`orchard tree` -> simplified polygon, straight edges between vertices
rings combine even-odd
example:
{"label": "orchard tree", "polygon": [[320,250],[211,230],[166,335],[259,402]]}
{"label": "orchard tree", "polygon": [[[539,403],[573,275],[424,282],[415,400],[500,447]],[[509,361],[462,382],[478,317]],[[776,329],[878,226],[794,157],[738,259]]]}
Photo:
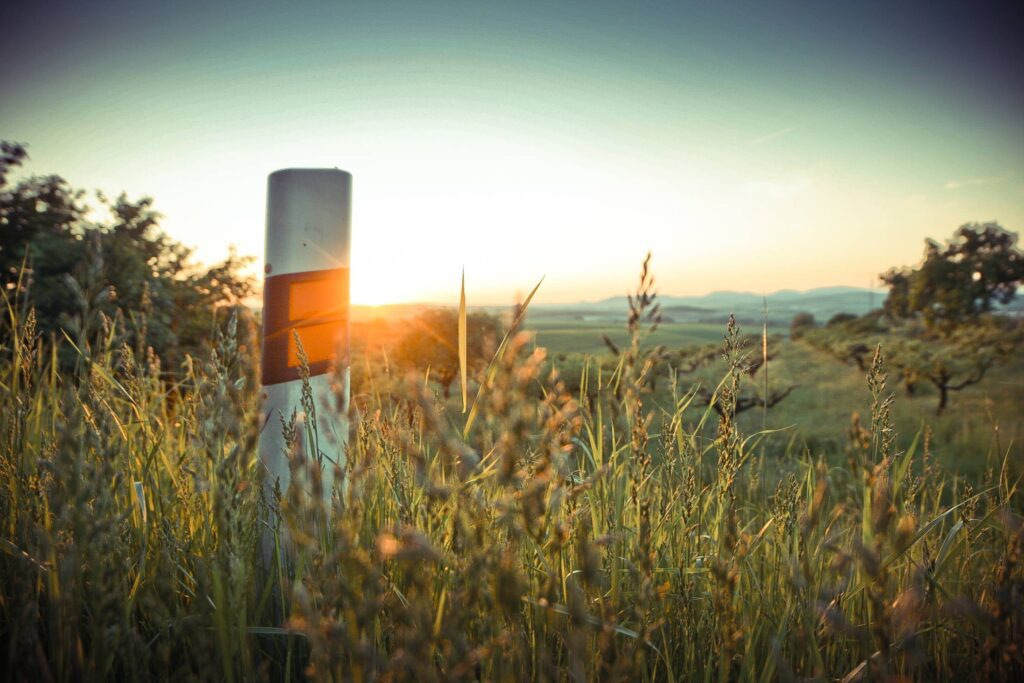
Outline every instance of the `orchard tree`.
{"label": "orchard tree", "polygon": [[932,384],[938,393],[937,414],[942,414],[948,405],[950,394],[981,382],[991,368],[1011,357],[1019,346],[1024,332],[1019,322],[992,316],[983,316],[974,325],[961,327],[939,338],[927,335],[898,337],[889,342],[888,351],[891,363],[899,372],[908,394],[914,395],[917,384],[923,381]]}
{"label": "orchard tree", "polygon": [[781,340],[763,337],[741,336],[734,316],[730,315],[719,355],[725,362],[732,381],[731,386],[724,383],[717,391],[710,391],[705,385],[698,388],[696,396],[700,405],[710,406],[722,419],[730,419],[736,415],[756,407],[771,408],[785,400],[799,385],[788,385],[784,389],[768,390],[767,377],[761,395],[756,389],[744,395],[741,390],[740,376],[746,374],[755,386],[760,383],[756,379],[759,371],[766,368],[766,362],[774,357],[773,349],[779,346]]}
{"label": "orchard tree", "polygon": [[844,313],[835,314],[824,327],[809,330],[801,336],[803,341],[813,347],[830,355],[844,364],[854,364],[862,373],[867,371],[871,361],[874,347],[880,341],[879,337],[888,331],[882,324],[882,314],[876,310],[859,317]]}

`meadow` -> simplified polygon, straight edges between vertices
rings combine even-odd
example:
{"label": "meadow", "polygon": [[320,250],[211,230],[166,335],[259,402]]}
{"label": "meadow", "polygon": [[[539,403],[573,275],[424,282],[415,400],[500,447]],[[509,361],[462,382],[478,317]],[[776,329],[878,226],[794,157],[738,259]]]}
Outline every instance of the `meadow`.
{"label": "meadow", "polygon": [[[99,316],[67,338],[39,338],[30,311],[9,300],[0,338],[0,596],[1,668],[7,680],[601,680],[642,681],[901,680],[1018,680],[1024,672],[1024,537],[1013,401],[1021,389],[1004,374],[958,398],[944,421],[932,427],[891,388],[883,348],[864,375],[788,341],[772,364],[773,382],[795,381],[804,387],[767,414],[733,412],[757,353],[735,329],[667,329],[649,337],[644,297],[617,344],[618,356],[573,356],[569,339],[553,328],[512,332],[475,378],[468,417],[454,399],[446,403],[424,378],[367,362],[366,390],[356,396],[348,461],[335,475],[346,483],[325,498],[301,416],[278,426],[292,437],[292,486],[265,488],[256,449],[259,432],[253,325],[241,309],[222,322],[207,354],[188,358],[180,375],[170,381],[153,354],[126,344],[119,321]],[[718,411],[701,402],[689,376],[649,386],[664,335],[721,344],[719,364],[705,369]],[[997,433],[978,412],[988,396],[1003,421]],[[270,562],[264,565],[260,538],[269,539]]]}
{"label": "meadow", "polygon": [[[566,316],[527,317],[527,329],[535,333],[535,344],[545,348],[554,356],[561,354],[583,354],[599,356],[607,352],[608,348],[602,338],[606,336],[619,346],[629,344],[629,334],[622,321],[598,320],[582,320]],[[725,325],[708,323],[684,323],[662,322],[649,338],[649,343],[676,346],[698,345],[721,342]],[[773,327],[772,332],[778,331]]]}
{"label": "meadow", "polygon": [[[924,384],[911,396],[896,388],[897,399],[892,406],[893,421],[904,449],[926,425],[938,444],[936,457],[958,474],[980,476],[991,452],[1009,452],[1016,463],[1024,460],[1024,360],[1016,358],[986,374],[982,381],[955,394],[952,410],[939,416],[935,414],[936,391]],[[870,410],[869,396],[864,392],[864,374],[852,363],[843,363],[808,344],[790,341],[786,327],[769,324],[768,333],[772,343],[772,357],[768,366],[770,387],[796,387],[790,395],[768,411],[768,426],[787,431],[774,436],[767,445],[776,456],[805,449],[820,455],[842,455],[853,412],[866,416]],[[603,339],[607,337],[619,347],[629,343],[624,324],[606,320],[582,321],[568,315],[527,318],[526,328],[535,333],[534,344],[547,350],[550,365],[560,368],[565,376],[577,374],[584,363],[614,367],[615,359]],[[710,323],[662,323],[647,339],[647,345],[662,345],[668,349],[705,347],[722,343],[724,326]],[[678,381],[686,385],[696,382],[713,387],[727,370],[721,359],[690,373],[680,373]],[[748,434],[763,428],[764,411],[759,407],[736,416],[741,429]],[[672,396],[666,381],[648,397],[665,412],[671,413]],[[763,375],[747,380],[749,391],[763,395]],[[760,326],[747,326],[743,333],[760,333]],[[760,340],[747,345],[756,353]]]}

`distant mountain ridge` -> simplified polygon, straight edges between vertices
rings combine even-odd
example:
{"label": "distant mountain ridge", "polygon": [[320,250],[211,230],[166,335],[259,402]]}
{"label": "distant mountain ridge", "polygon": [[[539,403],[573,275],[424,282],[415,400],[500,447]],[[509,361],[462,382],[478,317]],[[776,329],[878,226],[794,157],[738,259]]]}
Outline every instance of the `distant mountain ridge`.
{"label": "distant mountain ridge", "polygon": [[[878,298],[884,298],[886,292],[882,290],[870,290],[866,288],[843,286],[830,286],[805,290],[785,289],[770,293],[766,295],[747,291],[717,290],[700,296],[687,296],[659,295],[658,299],[665,305],[683,304],[688,305],[698,305],[717,304],[721,302],[739,302],[747,304],[755,300],[760,307],[764,297],[770,303],[774,301],[792,301],[857,297],[862,297],[866,300],[872,295]],[[619,296],[604,299],[593,303],[600,305],[615,305],[626,302],[626,296]],[[585,302],[581,305],[590,305],[591,302]]]}
{"label": "distant mountain ridge", "polygon": [[[885,291],[854,287],[832,286],[801,291],[789,289],[781,290],[765,295],[749,292],[721,290],[698,296],[659,295],[657,299],[667,320],[674,322],[722,322],[731,313],[743,322],[760,321],[763,317],[766,300],[769,319],[777,323],[786,322],[799,312],[808,312],[820,320],[826,320],[837,313],[863,314],[882,305],[886,295]],[[555,304],[531,306],[531,313],[541,316],[552,315],[577,315],[587,319],[620,318],[628,305],[626,296],[617,296],[598,301],[573,304]]]}

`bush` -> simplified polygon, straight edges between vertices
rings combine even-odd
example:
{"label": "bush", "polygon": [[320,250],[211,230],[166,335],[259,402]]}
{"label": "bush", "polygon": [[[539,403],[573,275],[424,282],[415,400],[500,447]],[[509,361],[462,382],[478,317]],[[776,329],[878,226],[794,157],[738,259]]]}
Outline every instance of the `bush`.
{"label": "bush", "polygon": [[827,321],[826,326],[830,328],[840,324],[856,320],[858,316],[848,313],[836,313]]}
{"label": "bush", "polygon": [[812,314],[805,312],[800,312],[795,315],[792,320],[790,326],[790,338],[794,340],[800,339],[807,331],[816,327],[816,321]]}
{"label": "bush", "polygon": [[[426,311],[406,322],[394,352],[396,361],[404,367],[422,374],[429,372],[431,377],[440,384],[445,398],[449,397],[452,383],[459,374],[458,339],[458,312],[453,309],[440,308]],[[471,368],[478,368],[496,347],[501,329],[501,322],[496,316],[483,312],[474,312],[467,315],[467,362]]]}

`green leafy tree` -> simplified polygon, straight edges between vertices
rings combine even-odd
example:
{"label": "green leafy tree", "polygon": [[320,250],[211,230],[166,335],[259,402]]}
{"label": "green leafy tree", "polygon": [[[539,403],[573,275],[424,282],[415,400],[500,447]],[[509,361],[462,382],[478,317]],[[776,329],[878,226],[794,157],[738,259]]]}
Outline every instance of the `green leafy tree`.
{"label": "green leafy tree", "polygon": [[125,343],[141,351],[151,346],[171,370],[176,369],[186,353],[194,354],[208,343],[219,308],[239,305],[254,293],[253,279],[243,273],[250,260],[231,254],[224,262],[204,268],[190,262],[191,251],[165,234],[159,228],[160,217],[149,198],[131,201],[123,194],[112,201],[97,192],[97,214],[108,216],[103,221],[93,221],[83,191],[73,188],[58,175],[29,177],[9,187],[6,176],[26,158],[23,146],[5,143],[0,148],[0,285],[33,308],[41,333],[60,335],[62,330],[77,340],[84,342],[104,325],[113,324]]}
{"label": "green leafy tree", "polygon": [[1005,230],[996,223],[972,223],[961,226],[944,246],[933,240],[927,240],[923,260],[916,269],[894,267],[879,277],[891,288],[883,309],[890,318],[899,319],[920,315],[928,326],[935,330],[950,330],[962,323],[976,320],[980,315],[992,311],[995,304],[1007,304],[1013,299],[1018,285],[1024,280],[1024,254],[1017,246],[1017,235]]}
{"label": "green leafy tree", "polygon": [[13,143],[5,141],[0,141],[0,188],[6,183],[6,175],[10,169],[19,166],[28,155],[24,146],[18,143]]}

